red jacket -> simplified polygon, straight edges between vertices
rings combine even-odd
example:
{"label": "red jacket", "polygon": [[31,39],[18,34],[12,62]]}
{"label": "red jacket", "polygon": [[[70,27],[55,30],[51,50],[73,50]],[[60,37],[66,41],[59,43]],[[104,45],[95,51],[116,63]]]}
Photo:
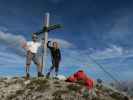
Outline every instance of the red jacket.
{"label": "red jacket", "polygon": [[87,88],[87,89],[91,90],[89,89],[93,89],[94,83],[94,81],[86,75],[84,71],[80,70],[77,72],[73,74],[75,75],[70,75],[72,76],[68,77],[66,81],[69,82],[77,82],[79,80],[83,80],[85,84],[85,85]]}

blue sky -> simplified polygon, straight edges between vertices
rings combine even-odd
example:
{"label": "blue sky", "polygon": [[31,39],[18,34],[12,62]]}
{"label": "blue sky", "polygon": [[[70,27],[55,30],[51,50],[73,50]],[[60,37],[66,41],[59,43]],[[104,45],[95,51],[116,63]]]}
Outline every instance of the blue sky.
{"label": "blue sky", "polygon": [[[59,41],[61,45],[61,47],[63,58],[61,65],[60,74],[70,75],[77,70],[81,69],[85,70],[87,74],[95,78],[101,78],[105,80],[110,79],[100,68],[89,59],[89,55],[98,61],[97,62],[101,64],[119,80],[132,80],[133,70],[133,43],[132,45],[133,37],[133,19],[132,21],[133,15],[133,0],[0,0],[0,61],[0,75],[20,75],[24,74],[24,67],[25,59],[24,52],[21,48],[20,45],[22,41],[31,39],[31,33],[40,30],[43,25],[45,12],[50,12],[51,18],[49,23],[61,23],[65,28],[58,30],[49,33],[49,37],[53,39],[53,38]],[[47,63],[46,72],[50,65],[50,57]],[[35,72],[35,67],[33,65],[31,73]]]}

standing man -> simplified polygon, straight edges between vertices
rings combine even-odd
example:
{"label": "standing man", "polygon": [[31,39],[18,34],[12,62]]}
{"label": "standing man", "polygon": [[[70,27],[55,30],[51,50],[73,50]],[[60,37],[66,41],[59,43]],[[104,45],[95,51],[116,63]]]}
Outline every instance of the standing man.
{"label": "standing man", "polygon": [[32,41],[28,41],[28,42],[23,44],[22,47],[27,51],[26,60],[26,78],[29,78],[30,76],[29,71],[32,60],[34,63],[35,65],[36,63],[38,73],[38,77],[43,77],[44,76],[41,71],[42,66],[41,62],[41,58],[38,53],[38,49],[41,47],[41,43],[39,42],[37,42],[37,37],[33,32],[32,37]]}
{"label": "standing man", "polygon": [[47,46],[50,50],[51,53],[52,65],[49,72],[47,73],[46,77],[48,78],[49,77],[52,70],[55,69],[56,75],[57,76],[58,75],[60,60],[61,62],[61,53],[59,48],[59,44],[57,42],[53,42],[51,47],[50,45],[51,41],[48,41]]}

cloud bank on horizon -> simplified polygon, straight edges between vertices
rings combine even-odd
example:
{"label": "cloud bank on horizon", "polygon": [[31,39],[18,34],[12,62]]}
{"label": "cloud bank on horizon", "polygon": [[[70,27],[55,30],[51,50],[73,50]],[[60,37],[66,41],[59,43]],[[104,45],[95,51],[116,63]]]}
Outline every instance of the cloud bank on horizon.
{"label": "cloud bank on horizon", "polygon": [[[124,61],[129,58],[132,58],[133,56],[133,52],[129,51],[125,51],[122,47],[114,46],[116,45],[111,45],[110,47],[100,51],[93,48],[91,48],[84,50],[78,50],[75,45],[67,41],[62,39],[51,38],[48,40],[56,41],[60,43],[62,47],[61,46],[63,58],[61,65],[63,68],[64,66],[64,70],[71,69],[76,70],[74,71],[81,69],[86,70],[87,72],[93,75],[95,71],[96,72],[100,74],[100,73],[104,74],[103,73],[95,63],[91,61],[90,56],[98,62],[102,64],[105,68],[113,70],[114,70],[116,66],[119,70],[122,69],[117,67],[123,66],[122,64],[125,63]],[[4,66],[13,67],[18,66],[21,64],[23,64],[24,66],[25,60],[25,56],[21,56],[25,54],[24,50],[21,47],[21,43],[27,40],[26,39],[24,36],[20,35],[15,35],[10,33],[2,32],[1,30],[0,35],[1,46],[3,46],[3,51],[1,48],[0,53],[0,61],[1,61],[0,65]],[[120,74],[126,75],[127,78],[132,72],[130,69],[126,69],[127,71],[126,73],[125,70],[121,71],[122,73]],[[48,62],[49,64],[50,62],[50,58]],[[74,67],[74,69],[72,68],[70,67]],[[87,71],[89,69],[90,71]],[[129,63],[128,66],[130,65]],[[118,71],[114,72],[115,73]],[[17,59],[17,63],[16,61]],[[128,73],[130,74],[127,74]]]}
{"label": "cloud bank on horizon", "polygon": [[[22,47],[21,47],[23,43],[27,42],[29,40],[25,40],[27,39],[23,36],[21,35],[16,35],[9,33],[1,31],[0,32],[0,44],[6,47],[2,49],[5,49],[2,51],[6,50],[11,51],[15,54],[19,55],[19,53],[21,57],[21,54],[24,54],[24,51]],[[72,46],[72,44],[67,41],[66,41],[62,39],[53,38],[49,38],[50,41],[54,41],[59,42],[61,48],[71,48]],[[11,50],[8,50],[9,49]]]}

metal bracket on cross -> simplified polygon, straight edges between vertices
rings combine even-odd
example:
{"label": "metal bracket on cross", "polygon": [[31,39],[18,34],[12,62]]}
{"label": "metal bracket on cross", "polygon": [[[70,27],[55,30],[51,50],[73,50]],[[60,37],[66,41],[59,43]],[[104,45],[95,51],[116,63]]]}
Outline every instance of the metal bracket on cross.
{"label": "metal bracket on cross", "polygon": [[41,73],[43,71],[43,67],[44,69],[46,65],[47,55],[47,46],[48,36],[48,32],[49,32],[56,29],[61,28],[63,27],[59,24],[57,24],[49,25],[50,18],[50,14],[48,13],[46,13],[45,16],[45,21],[44,19],[45,23],[44,26],[41,31],[33,33],[37,35],[44,34],[44,37],[42,39],[42,44],[45,44],[43,45],[42,46],[42,64]]}

